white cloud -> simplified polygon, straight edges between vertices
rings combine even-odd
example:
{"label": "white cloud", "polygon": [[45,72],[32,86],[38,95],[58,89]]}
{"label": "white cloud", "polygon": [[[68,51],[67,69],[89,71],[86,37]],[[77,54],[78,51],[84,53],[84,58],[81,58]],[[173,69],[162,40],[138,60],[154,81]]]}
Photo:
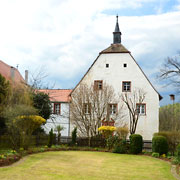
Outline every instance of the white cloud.
{"label": "white cloud", "polygon": [[[122,0],[93,0],[89,1],[79,0],[33,0],[29,1],[19,0],[7,0],[0,2],[0,21],[1,25],[0,32],[0,59],[11,65],[15,66],[19,63],[19,68],[23,75],[24,69],[36,69],[36,67],[45,66],[50,77],[56,77],[70,81],[75,77],[83,74],[98,55],[99,52],[104,49],[112,43],[112,35],[115,25],[115,16],[121,9],[136,9],[143,6],[146,3],[153,3],[157,0],[136,0],[132,1]],[[120,28],[122,32],[122,43],[130,50],[137,61],[142,64],[143,68],[149,77],[158,70],[158,66],[165,57],[173,55],[177,51],[180,40],[180,11],[148,16],[119,17]],[[102,12],[108,9],[115,10],[115,15],[109,15]],[[57,87],[65,87],[67,85],[57,84]],[[150,71],[145,67],[151,67]],[[152,66],[156,67],[152,70]]]}

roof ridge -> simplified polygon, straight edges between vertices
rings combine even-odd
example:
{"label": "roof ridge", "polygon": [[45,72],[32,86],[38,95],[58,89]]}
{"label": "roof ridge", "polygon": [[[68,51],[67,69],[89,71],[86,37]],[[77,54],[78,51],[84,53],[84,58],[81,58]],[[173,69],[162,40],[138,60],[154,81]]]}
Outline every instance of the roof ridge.
{"label": "roof ridge", "polygon": [[126,48],[125,47],[125,46],[120,43],[116,44],[112,44],[107,48],[100,52],[99,54],[114,53],[130,53],[130,51]]}
{"label": "roof ridge", "polygon": [[15,67],[11,66],[4,62],[5,61],[0,60],[1,64],[2,63],[6,66],[10,67],[11,68],[12,67],[16,69]]}

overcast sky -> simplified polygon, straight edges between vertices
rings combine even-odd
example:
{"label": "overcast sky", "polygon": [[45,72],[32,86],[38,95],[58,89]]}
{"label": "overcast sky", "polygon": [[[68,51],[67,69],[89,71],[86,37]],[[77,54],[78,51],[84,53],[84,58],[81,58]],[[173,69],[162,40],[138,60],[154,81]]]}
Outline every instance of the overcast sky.
{"label": "overcast sky", "polygon": [[32,74],[36,74],[40,69],[44,71],[48,74],[46,81],[51,87],[55,84],[54,88],[73,88],[78,82],[96,58],[99,52],[108,47],[112,42],[112,32],[114,31],[117,13],[119,16],[119,24],[122,34],[122,43],[131,53],[155,87],[164,98],[160,105],[170,103],[168,93],[175,93],[174,88],[165,88],[156,80],[156,74],[165,58],[170,57],[175,57],[180,49],[180,0],[87,0],[0,0],[0,59],[6,63],[15,67],[18,65],[19,70],[23,76],[26,69]]}

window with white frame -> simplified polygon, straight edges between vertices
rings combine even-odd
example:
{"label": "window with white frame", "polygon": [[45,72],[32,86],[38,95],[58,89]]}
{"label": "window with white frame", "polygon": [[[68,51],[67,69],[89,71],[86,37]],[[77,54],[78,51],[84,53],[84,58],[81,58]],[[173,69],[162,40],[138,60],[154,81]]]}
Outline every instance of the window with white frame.
{"label": "window with white frame", "polygon": [[54,114],[60,114],[60,112],[61,104],[59,103],[54,103]]}
{"label": "window with white frame", "polygon": [[129,81],[123,81],[122,84],[122,91],[125,92],[130,92],[131,90],[131,82]]}
{"label": "window with white frame", "polygon": [[141,115],[145,115],[146,113],[146,104],[145,103],[141,104],[143,103],[139,104],[136,104],[136,109],[137,113]]}
{"label": "window with white frame", "polygon": [[113,115],[117,113],[117,104],[109,104],[109,111],[110,115]]}
{"label": "window with white frame", "polygon": [[84,103],[83,106],[83,110],[84,114],[90,114],[91,106],[91,104],[89,103]]}

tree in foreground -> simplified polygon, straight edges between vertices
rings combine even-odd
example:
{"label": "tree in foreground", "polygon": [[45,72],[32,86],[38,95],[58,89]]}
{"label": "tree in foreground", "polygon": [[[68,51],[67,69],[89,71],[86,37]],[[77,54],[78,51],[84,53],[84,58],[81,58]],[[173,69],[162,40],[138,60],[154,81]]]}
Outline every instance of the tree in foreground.
{"label": "tree in foreground", "polygon": [[74,125],[78,129],[78,133],[82,136],[90,137],[98,135],[98,128],[101,126],[102,120],[110,121],[111,118],[116,121],[117,120],[121,121],[122,115],[120,112],[121,108],[120,106],[118,110],[117,108],[113,115],[110,114],[109,104],[114,103],[118,103],[118,98],[117,100],[114,91],[112,87],[106,84],[103,84],[103,89],[99,90],[94,89],[94,85],[89,86],[85,84],[81,84],[72,94],[71,113],[71,120]]}
{"label": "tree in foreground", "polygon": [[5,123],[5,118],[3,116],[4,108],[5,110],[8,104],[9,99],[11,95],[11,86],[9,82],[10,81],[7,81],[0,73],[0,134],[1,136],[4,132],[5,133],[6,126]]}
{"label": "tree in foreground", "polygon": [[135,90],[131,93],[122,93],[121,98],[123,102],[124,102],[128,110],[129,116],[129,120],[130,124],[129,128],[130,134],[135,134],[137,125],[138,123],[139,117],[139,113],[140,115],[141,111],[145,111],[145,109],[143,109],[143,104],[145,97],[146,93],[141,89],[137,89]]}
{"label": "tree in foreground", "polygon": [[51,112],[51,104],[50,99],[48,95],[48,94],[41,92],[35,91],[37,92],[33,92],[32,94],[33,98],[33,106],[39,111],[39,115],[45,119],[46,119],[46,120],[50,118]]}
{"label": "tree in foreground", "polygon": [[39,116],[37,110],[31,106],[27,105],[14,105],[13,107],[9,107],[6,111],[5,109],[4,115],[6,119],[6,123],[8,130],[8,134],[10,138],[12,145],[13,149],[19,150],[19,147],[24,147],[22,148],[27,149],[30,144],[33,131],[39,127],[42,123],[45,123],[45,119]]}

